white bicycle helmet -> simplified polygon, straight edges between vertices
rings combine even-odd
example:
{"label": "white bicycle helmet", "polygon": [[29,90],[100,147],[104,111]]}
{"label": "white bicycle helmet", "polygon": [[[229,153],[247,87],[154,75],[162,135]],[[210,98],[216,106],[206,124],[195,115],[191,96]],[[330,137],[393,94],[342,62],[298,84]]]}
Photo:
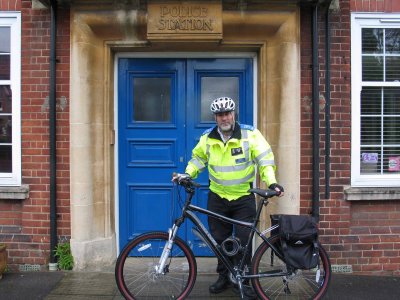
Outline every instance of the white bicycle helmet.
{"label": "white bicycle helmet", "polygon": [[234,111],[235,109],[235,103],[231,98],[227,97],[219,97],[212,101],[212,102],[210,106],[211,111],[215,114],[223,112],[227,112]]}

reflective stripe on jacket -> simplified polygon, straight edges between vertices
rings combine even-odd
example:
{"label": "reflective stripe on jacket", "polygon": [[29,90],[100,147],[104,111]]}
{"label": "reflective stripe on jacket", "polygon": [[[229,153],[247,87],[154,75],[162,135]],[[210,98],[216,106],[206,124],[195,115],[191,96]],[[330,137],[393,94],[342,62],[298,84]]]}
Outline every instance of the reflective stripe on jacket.
{"label": "reflective stripe on jacket", "polygon": [[273,183],[276,183],[274,156],[270,146],[259,131],[251,126],[247,125],[240,125],[236,123],[232,137],[224,144],[218,132],[217,126],[204,132],[199,141],[192,152],[192,158],[189,162],[185,171],[193,178],[197,178],[198,174],[208,167],[210,183],[210,189],[221,197],[231,200],[250,194],[247,192],[255,178],[255,166],[257,165],[261,178],[268,186]]}

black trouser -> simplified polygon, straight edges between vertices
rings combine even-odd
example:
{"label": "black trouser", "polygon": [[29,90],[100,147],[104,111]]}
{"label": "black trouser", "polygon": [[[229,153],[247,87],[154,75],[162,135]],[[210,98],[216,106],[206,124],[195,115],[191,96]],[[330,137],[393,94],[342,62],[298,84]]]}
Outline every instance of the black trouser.
{"label": "black trouser", "polygon": [[[236,200],[229,201],[210,191],[208,197],[208,209],[212,211],[227,217],[247,222],[253,222],[256,214],[255,196],[252,194],[241,197]],[[212,217],[208,217],[208,223],[210,232],[219,245],[227,238],[233,235],[233,227],[235,227],[234,233],[236,237],[240,239],[242,247],[243,245],[244,247],[247,242],[250,231],[250,229],[240,226],[227,223]],[[218,258],[217,272],[221,275],[228,275],[228,270]],[[249,253],[245,263],[250,266],[251,254],[251,246],[250,244]]]}

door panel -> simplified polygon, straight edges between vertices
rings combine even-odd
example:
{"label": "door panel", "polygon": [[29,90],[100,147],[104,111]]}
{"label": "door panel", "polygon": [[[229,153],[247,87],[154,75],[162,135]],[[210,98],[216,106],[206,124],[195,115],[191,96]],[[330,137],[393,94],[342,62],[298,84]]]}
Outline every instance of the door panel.
{"label": "door panel", "polygon": [[[191,151],[198,142],[200,137],[205,130],[215,125],[214,117],[210,110],[210,105],[213,99],[223,96],[228,96],[235,100],[237,119],[246,121],[243,123],[253,124],[252,113],[246,116],[246,112],[253,107],[252,77],[253,73],[252,66],[252,59],[231,59],[221,58],[219,59],[200,59],[188,61],[187,88],[187,115],[186,119],[187,127],[187,160],[191,159]],[[195,180],[202,185],[202,189],[196,193],[194,204],[203,207],[207,207],[208,179],[208,172],[205,171]],[[192,241],[196,254],[205,256],[212,255],[211,251],[191,231],[192,224],[188,222],[187,239]],[[204,224],[207,224],[207,218],[201,215],[200,218]]]}
{"label": "door panel", "polygon": [[185,114],[178,113],[179,109],[184,106],[185,86],[185,61],[173,59],[124,59],[119,60],[118,140],[119,152],[119,173],[120,221],[119,227],[120,233],[120,246],[123,247],[127,241],[144,232],[151,230],[165,230],[170,226],[172,205],[172,185],[170,181],[172,170],[182,169],[185,163],[178,158],[184,156],[185,147],[180,147],[185,135],[183,126]]}
{"label": "door panel", "polygon": [[[121,248],[131,239],[144,232],[155,230],[165,231],[171,226],[173,218],[181,211],[176,199],[176,194],[170,181],[172,172],[182,172],[191,156],[191,151],[205,130],[215,125],[214,119],[209,109],[212,99],[222,96],[229,96],[236,100],[238,117],[243,123],[252,124],[252,103],[253,97],[252,84],[252,59],[245,58],[213,59],[175,59],[155,58],[147,59],[120,58],[118,62],[118,130],[119,219],[120,244]],[[212,255],[209,250],[191,231],[192,224],[188,224],[180,230],[179,235],[188,241],[196,255]],[[207,171],[202,173],[197,180],[202,186],[195,195],[194,204],[203,207],[207,207],[208,179]],[[207,224],[206,218],[201,219]]]}

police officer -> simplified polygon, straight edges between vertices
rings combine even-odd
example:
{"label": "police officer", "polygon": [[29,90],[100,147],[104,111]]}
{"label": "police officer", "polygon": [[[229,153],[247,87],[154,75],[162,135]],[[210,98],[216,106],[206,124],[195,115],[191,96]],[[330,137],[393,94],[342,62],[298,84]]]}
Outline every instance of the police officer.
{"label": "police officer", "polygon": [[[255,195],[248,192],[255,178],[255,172],[257,166],[261,178],[269,188],[280,192],[282,197],[284,191],[283,187],[278,184],[275,175],[274,155],[270,146],[260,132],[252,126],[235,123],[235,103],[230,97],[221,97],[212,101],[211,110],[215,115],[216,126],[205,131],[192,152],[192,158],[187,165],[185,173],[194,178],[207,167],[209,172],[210,190],[208,197],[208,209],[215,212],[228,217],[248,222],[253,222],[256,212]],[[209,216],[208,223],[210,231],[216,241],[220,244],[234,234],[244,245],[247,241],[249,230],[240,226],[233,227],[232,225]],[[222,262],[218,260],[217,271],[219,275],[218,280],[208,288],[211,293],[219,293],[227,289],[230,285],[229,274]],[[244,282],[246,299],[256,298],[253,290],[248,286],[248,282]]]}

